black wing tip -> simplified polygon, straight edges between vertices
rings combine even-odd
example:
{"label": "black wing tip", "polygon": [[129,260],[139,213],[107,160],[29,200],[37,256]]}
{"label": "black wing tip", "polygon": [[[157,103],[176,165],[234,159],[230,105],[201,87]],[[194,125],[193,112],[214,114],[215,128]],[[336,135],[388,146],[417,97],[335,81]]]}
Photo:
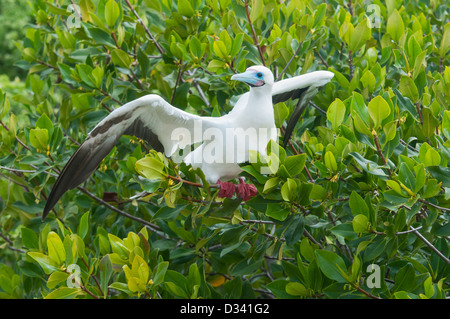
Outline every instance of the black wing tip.
{"label": "black wing tip", "polygon": [[48,198],[42,214],[41,220],[43,223],[50,212],[54,205],[50,205],[51,198]]}

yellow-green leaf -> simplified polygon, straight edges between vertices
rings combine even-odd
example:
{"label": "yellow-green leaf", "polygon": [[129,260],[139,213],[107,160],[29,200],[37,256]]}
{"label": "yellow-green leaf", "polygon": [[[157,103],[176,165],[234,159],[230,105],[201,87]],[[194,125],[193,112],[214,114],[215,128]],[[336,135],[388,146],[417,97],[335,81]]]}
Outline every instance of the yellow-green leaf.
{"label": "yellow-green leaf", "polygon": [[325,166],[331,170],[332,172],[336,172],[338,168],[336,160],[332,152],[331,151],[327,151],[324,156]]}
{"label": "yellow-green leaf", "polygon": [[47,148],[49,136],[48,131],[47,129],[31,129],[30,132],[30,142],[33,147],[40,150],[46,150]]}
{"label": "yellow-green leaf", "polygon": [[131,59],[127,53],[120,49],[114,49],[111,53],[111,58],[114,64],[120,67],[126,68],[130,68],[129,67],[131,63]]}
{"label": "yellow-green leaf", "polygon": [[387,30],[386,28],[387,33],[391,35],[392,39],[397,42],[398,42],[400,38],[405,30],[404,24],[401,16],[399,12],[395,9],[391,14],[388,19],[387,26]]}
{"label": "yellow-green leaf", "polygon": [[120,15],[120,9],[118,4],[114,0],[110,0],[106,3],[104,12],[105,14],[105,20],[109,27],[113,27],[115,24]]}
{"label": "yellow-green leaf", "polygon": [[47,238],[48,256],[53,260],[59,265],[62,265],[66,258],[66,252],[62,241],[58,234],[52,231],[48,233]]}
{"label": "yellow-green leaf", "polygon": [[165,178],[166,174],[164,172],[164,167],[165,167],[164,163],[154,158],[148,156],[138,160],[135,164],[135,168],[138,173],[150,180],[160,180],[164,178]]}
{"label": "yellow-green leaf", "polygon": [[368,105],[368,108],[369,114],[374,123],[374,127],[375,129],[381,126],[382,121],[389,116],[391,111],[389,106],[387,102],[385,101],[383,97],[379,96],[377,96],[371,100]]}
{"label": "yellow-green leaf", "polygon": [[327,119],[331,122],[333,130],[337,131],[339,126],[341,125],[343,121],[345,116],[346,108],[344,104],[340,99],[336,98],[333,102],[329,107],[327,111]]}

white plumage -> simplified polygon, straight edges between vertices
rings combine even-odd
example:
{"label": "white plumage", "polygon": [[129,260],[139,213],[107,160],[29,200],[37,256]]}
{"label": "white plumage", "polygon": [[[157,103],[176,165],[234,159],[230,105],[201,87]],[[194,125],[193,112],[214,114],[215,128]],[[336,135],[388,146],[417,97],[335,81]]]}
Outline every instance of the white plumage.
{"label": "white plumage", "polygon": [[[236,178],[241,171],[239,164],[249,160],[249,150],[256,150],[263,154],[270,139],[277,140],[277,133],[274,118],[273,104],[290,98],[308,100],[316,93],[318,88],[329,82],[334,74],[327,71],[318,71],[276,82],[271,71],[264,66],[252,66],[244,73],[234,75],[231,79],[248,83],[251,89],[239,98],[232,111],[220,117],[203,117],[188,113],[173,106],[156,94],[147,95],[130,102],[114,110],[91,131],[84,142],[70,159],[59,176],[48,198],[43,215],[43,219],[67,190],[74,188],[87,179],[111,150],[123,134],[133,135],[145,140],[158,151],[163,151],[166,156],[177,158],[192,166],[201,168],[209,183]],[[288,123],[288,138],[299,117]],[[181,148],[184,152],[181,157],[175,156]],[[197,145],[195,149],[191,152],[191,145]],[[303,101],[303,108],[307,101]]]}

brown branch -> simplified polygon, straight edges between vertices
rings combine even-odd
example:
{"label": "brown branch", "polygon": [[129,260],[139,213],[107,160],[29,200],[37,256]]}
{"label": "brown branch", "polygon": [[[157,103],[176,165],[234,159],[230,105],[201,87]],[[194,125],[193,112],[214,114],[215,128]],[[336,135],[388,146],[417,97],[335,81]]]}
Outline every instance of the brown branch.
{"label": "brown branch", "polygon": [[180,61],[180,63],[179,68],[175,85],[173,92],[171,97],[170,104],[174,104],[173,103],[177,89],[181,80],[183,72],[183,68],[182,61]]}
{"label": "brown branch", "polygon": [[301,48],[301,44],[300,43],[298,47],[286,65],[282,71],[277,77],[277,81],[281,80],[281,79],[283,75],[286,71],[289,66],[297,55]]}
{"label": "brown branch", "polygon": [[421,109],[420,104],[419,102],[416,102],[415,107],[416,105],[416,109],[419,115],[421,125],[422,123],[423,125],[423,117]]}
{"label": "brown branch", "polygon": [[265,61],[261,47],[259,41],[258,41],[256,33],[251,20],[250,15],[249,9],[248,2],[249,1],[245,0],[245,9],[247,17],[248,22],[252,32],[254,43],[257,47],[262,63],[265,67]]}
{"label": "brown branch", "polygon": [[410,227],[410,228],[416,236],[420,239],[432,250],[442,259],[448,264],[450,263],[450,259],[448,258],[435,247],[421,234],[415,229],[411,226]]}
{"label": "brown branch", "polygon": [[347,3],[349,11],[352,17],[353,15],[353,6],[351,0],[348,0],[348,3]]}
{"label": "brown branch", "polygon": [[133,7],[129,0],[125,0],[125,1],[132,12],[134,14],[138,21],[142,26],[149,37],[153,42],[158,50],[162,55],[166,53],[165,52],[164,49],[163,49],[155,38],[151,33],[147,26],[145,25],[143,21]]}
{"label": "brown branch", "polygon": [[[166,178],[179,182],[181,182],[184,184],[200,188],[204,188],[205,186],[202,184],[189,181],[182,179],[182,178],[169,175],[167,175]],[[218,188],[220,187],[216,184],[212,184],[214,185],[209,185],[210,188]]]}
{"label": "brown branch", "polygon": [[315,50],[316,53],[321,61],[326,67],[327,68],[329,68],[329,66],[327,62],[325,61],[318,50]]}
{"label": "brown branch", "polygon": [[110,98],[114,101],[120,105],[122,105],[122,104],[119,100],[115,99],[112,95],[100,88],[97,89],[104,95]]}
{"label": "brown branch", "polygon": [[[381,158],[384,165],[388,165],[387,161],[382,152],[381,147],[379,143],[379,142],[376,131],[374,130],[373,129],[372,133],[377,150],[377,152]],[[388,167],[387,170],[389,174],[390,177],[392,174],[391,170]]]}
{"label": "brown branch", "polygon": [[351,50],[349,50],[349,66],[350,76],[350,80],[353,79],[354,71],[353,63],[353,59],[352,54],[353,54]]}
{"label": "brown branch", "polygon": [[98,202],[99,203],[116,212],[123,216],[138,222],[148,227],[157,234],[159,233],[156,231],[162,231],[162,229],[158,226],[154,224],[135,216],[129,214],[117,208],[91,193],[84,188],[80,186],[76,188],[78,189],[82,192]]}
{"label": "brown branch", "polygon": [[[16,136],[15,135],[15,140],[25,148],[30,151],[32,150],[25,144]],[[0,119],[0,123],[9,133],[10,129],[6,126],[8,125],[4,124]]]}

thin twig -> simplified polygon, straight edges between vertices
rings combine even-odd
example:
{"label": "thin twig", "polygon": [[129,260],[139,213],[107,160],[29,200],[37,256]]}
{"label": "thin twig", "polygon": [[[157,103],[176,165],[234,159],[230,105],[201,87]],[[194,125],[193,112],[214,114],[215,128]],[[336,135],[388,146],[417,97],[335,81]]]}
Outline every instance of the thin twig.
{"label": "thin twig", "polygon": [[247,17],[248,22],[252,32],[254,43],[257,47],[261,60],[262,64],[264,65],[266,64],[265,61],[263,54],[262,49],[258,40],[257,37],[256,33],[251,20],[250,15],[249,9],[248,2],[249,1],[245,0],[245,9]]}
{"label": "thin twig", "polygon": [[351,50],[347,51],[349,52],[349,66],[350,76],[350,80],[353,79],[354,70],[353,63],[353,58],[352,54],[353,54]]}
{"label": "thin twig", "polygon": [[323,58],[318,50],[315,51],[321,61],[326,67],[327,68],[329,68],[329,65],[328,64]]}
{"label": "thin twig", "polygon": [[[30,151],[32,150],[16,136],[15,135],[15,140],[25,148]],[[0,119],[0,123],[9,133],[10,129],[5,125],[7,124],[4,124]]]}
{"label": "thin twig", "polygon": [[286,65],[277,77],[277,81],[279,81],[282,77],[285,72],[292,62],[297,55],[301,48],[301,44],[299,44],[298,47]]}
{"label": "thin twig", "polygon": [[[169,175],[167,175],[166,178],[168,178],[178,182],[182,182],[184,184],[200,188],[204,188],[205,186],[202,184],[189,181],[182,179],[182,178]],[[213,184],[208,186],[211,188],[219,188],[219,185],[215,184]]]}
{"label": "thin twig", "polygon": [[151,33],[147,26],[145,25],[143,21],[133,7],[129,0],[125,0],[125,1],[130,9],[137,19],[138,21],[142,26],[149,37],[153,42],[160,53],[164,56],[165,52],[164,50],[155,38]]}
{"label": "thin twig", "polygon": [[179,68],[175,85],[173,92],[171,97],[170,104],[173,104],[174,99],[177,91],[177,89],[181,80],[183,72],[183,66],[181,61],[180,60]]}
{"label": "thin twig", "polygon": [[351,0],[348,0],[348,8],[351,15],[352,17],[353,15],[353,6]]}
{"label": "thin twig", "polygon": [[158,226],[154,224],[135,216],[129,214],[115,207],[102,199],[91,193],[87,190],[84,188],[80,186],[76,188],[78,189],[82,192],[98,202],[99,203],[114,211],[123,216],[138,222],[148,227],[157,234],[159,235],[158,231],[162,231],[162,229]]}
{"label": "thin twig", "polygon": [[417,231],[418,229],[418,228],[416,229],[411,226],[410,227],[410,228],[416,236],[420,239],[432,250],[441,258],[448,264],[450,263],[450,259],[449,259],[445,256],[437,249],[433,245],[433,244],[428,241],[424,236]]}
{"label": "thin twig", "polygon": [[[377,150],[377,152],[381,158],[384,165],[388,165],[387,161],[382,152],[380,144],[378,139],[377,134],[375,130],[373,130],[372,133]],[[387,170],[389,174],[390,177],[392,174],[391,170],[388,167]]]}
{"label": "thin twig", "polygon": [[429,202],[419,198],[418,201],[428,206],[430,206],[439,210],[446,212],[450,211],[450,208],[442,207]]}

